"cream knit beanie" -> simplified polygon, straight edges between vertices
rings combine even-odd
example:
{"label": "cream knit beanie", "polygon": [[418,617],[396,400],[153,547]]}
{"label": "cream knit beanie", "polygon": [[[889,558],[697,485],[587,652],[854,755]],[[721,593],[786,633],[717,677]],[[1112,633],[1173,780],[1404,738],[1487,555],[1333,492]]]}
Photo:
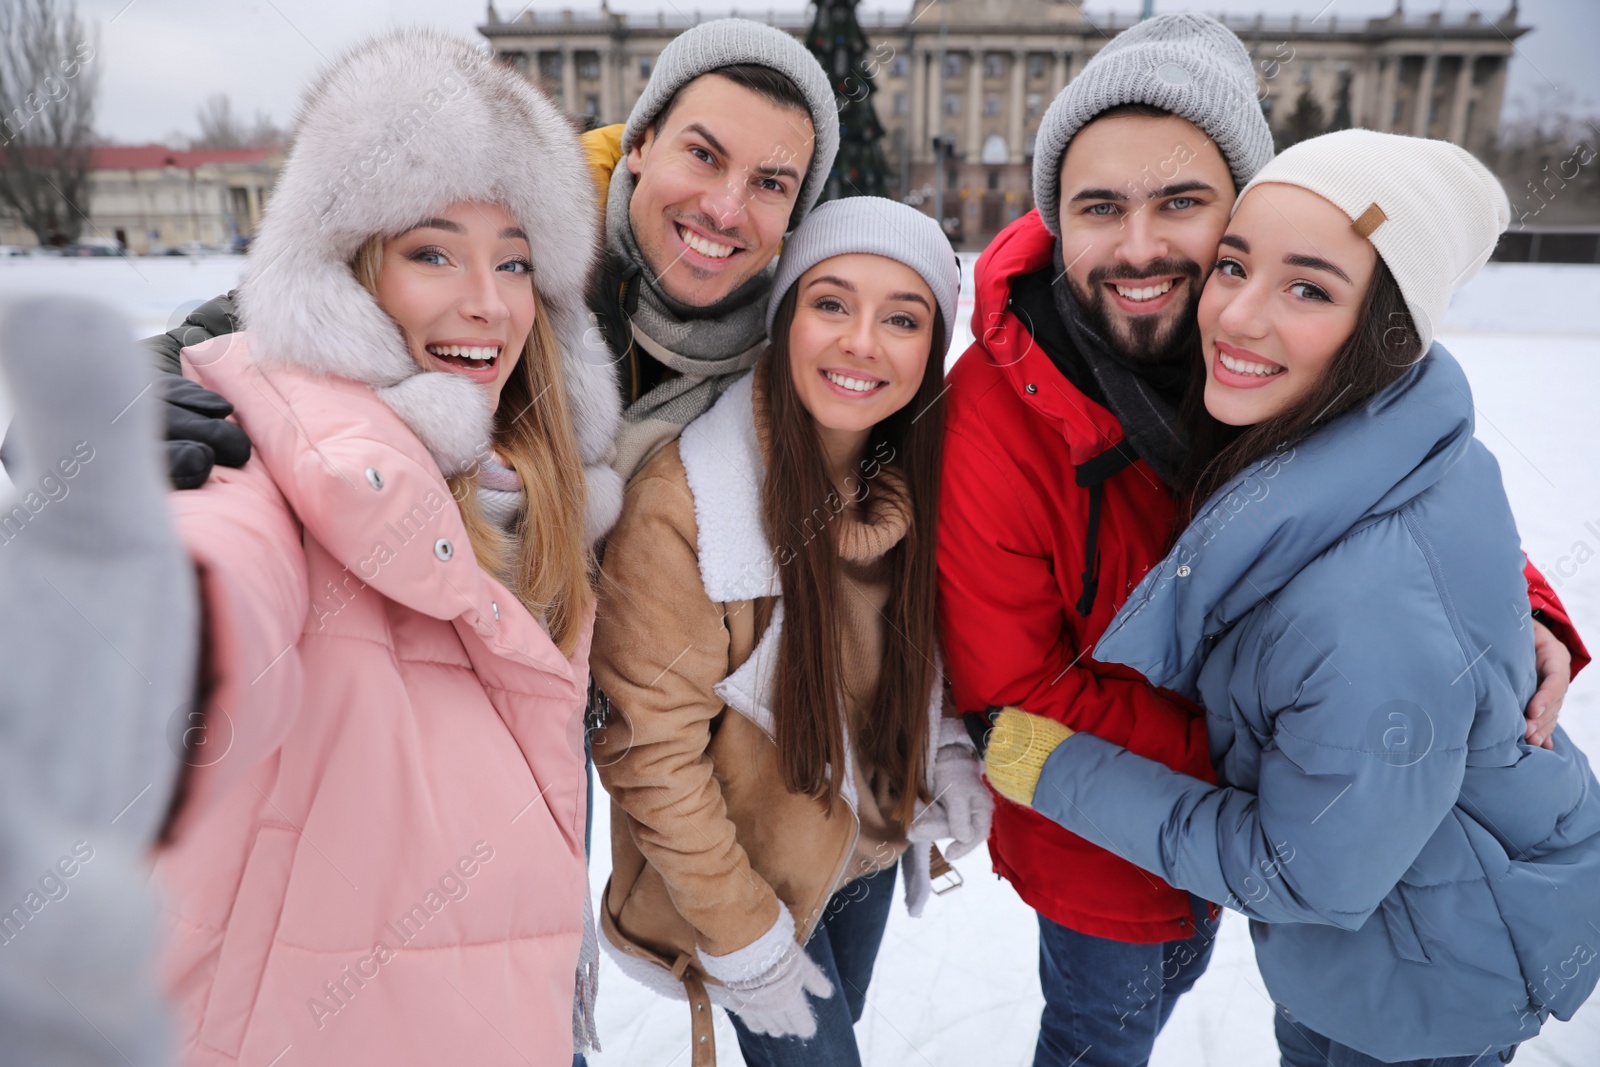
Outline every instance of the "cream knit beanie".
{"label": "cream knit beanie", "polygon": [[1472,154],[1449,142],[1350,128],[1300,142],[1271,160],[1240,193],[1234,211],[1250,189],[1265,183],[1289,184],[1317,193],[1349,216],[1358,232],[1369,239],[1397,281],[1426,352],[1448,307],[1451,294],[1478,272],[1493,251],[1510,218],[1508,199],[1496,178]]}

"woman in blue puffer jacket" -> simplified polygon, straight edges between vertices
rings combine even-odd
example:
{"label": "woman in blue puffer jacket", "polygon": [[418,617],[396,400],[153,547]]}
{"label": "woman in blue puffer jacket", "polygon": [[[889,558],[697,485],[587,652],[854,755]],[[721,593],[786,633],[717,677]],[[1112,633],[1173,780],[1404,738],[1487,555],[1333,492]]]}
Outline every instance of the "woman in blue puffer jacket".
{"label": "woman in blue puffer jacket", "polygon": [[1503,1062],[1552,1015],[1569,1019],[1600,979],[1600,789],[1585,757],[1558,727],[1550,750],[1528,745],[1521,713],[1536,683],[1519,539],[1494,458],[1474,436],[1472,395],[1459,364],[1431,338],[1453,289],[1483,265],[1509,218],[1505,194],[1467,152],[1446,143],[1351,129],[1304,142],[1279,155],[1242,192],[1198,308],[1205,372],[1191,406],[1193,517],[1166,559],[1145,577],[1093,653],[1205,704],[1216,787],[1016,708],[998,712],[985,767],[996,789],[1168,881],[1248,915],[1286,1066]]}

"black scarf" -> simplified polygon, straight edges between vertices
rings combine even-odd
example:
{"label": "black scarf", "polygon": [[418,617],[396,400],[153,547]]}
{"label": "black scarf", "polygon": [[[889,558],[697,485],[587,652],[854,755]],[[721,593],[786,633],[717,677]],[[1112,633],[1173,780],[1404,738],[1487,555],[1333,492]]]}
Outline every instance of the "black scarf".
{"label": "black scarf", "polygon": [[[1116,416],[1131,447],[1169,487],[1177,487],[1188,445],[1179,422],[1179,412],[1192,369],[1193,353],[1189,345],[1178,345],[1164,360],[1129,361],[1119,354],[1087,320],[1067,281],[1060,241],[1053,250],[1053,280],[1048,284],[1054,310],[1069,343],[1050,345],[1040,338],[1040,344],[1069,381]],[[1096,388],[1084,388],[1091,381]]]}

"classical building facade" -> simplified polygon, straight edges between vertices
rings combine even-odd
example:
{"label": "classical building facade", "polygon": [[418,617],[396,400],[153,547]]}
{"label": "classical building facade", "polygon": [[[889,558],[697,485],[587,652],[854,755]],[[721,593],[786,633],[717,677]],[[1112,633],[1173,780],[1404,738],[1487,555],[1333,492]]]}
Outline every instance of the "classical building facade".
{"label": "classical building facade", "polygon": [[[1134,19],[1085,11],[1080,0],[913,0],[904,13],[868,12],[861,17],[873,49],[859,74],[872,77],[892,186],[905,200],[942,215],[953,237],[966,247],[981,247],[1002,227],[1029,209],[1032,148],[1040,119],[1055,95],[1099,48]],[[1496,136],[1513,42],[1530,28],[1519,24],[1515,0],[1493,22],[1474,12],[1462,18],[1396,13],[1384,18],[1339,19],[1335,4],[1317,18],[1228,17],[1225,22],[1243,41],[1255,60],[1259,95],[1274,131],[1285,137],[1335,123],[1448,139],[1484,155]],[[703,18],[668,5],[653,17],[613,13],[601,1],[598,11],[528,7],[516,19],[501,20],[492,3],[481,31],[499,55],[542,85],[569,111],[603,123],[624,121],[665,43]],[[808,12],[741,10],[734,11],[803,37],[811,22]]]}
{"label": "classical building facade", "polygon": [[[214,248],[226,247],[236,237],[254,237],[266,202],[284,158],[284,148],[179,150],[152,144],[125,146],[97,146],[92,149],[88,203],[82,206],[89,220],[81,238],[111,238],[136,255],[155,249],[199,244]],[[0,210],[0,245],[34,246],[38,242],[14,214]]]}

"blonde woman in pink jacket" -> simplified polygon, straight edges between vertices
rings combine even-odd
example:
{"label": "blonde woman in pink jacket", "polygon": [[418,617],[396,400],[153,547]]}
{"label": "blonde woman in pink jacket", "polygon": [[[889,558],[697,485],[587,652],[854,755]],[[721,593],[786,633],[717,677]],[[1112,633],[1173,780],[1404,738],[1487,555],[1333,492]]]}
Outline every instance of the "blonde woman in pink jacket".
{"label": "blonde woman in pink jacket", "polygon": [[311,90],[240,294],[245,330],[183,351],[185,375],[229,397],[256,450],[250,462],[171,502],[200,579],[205,617],[201,692],[188,734],[190,769],[156,865],[168,915],[167,977],[179,1010],[184,1063],[566,1065],[590,1035],[595,951],[585,878],[583,712],[593,611],[590,546],[617,515],[621,482],[605,465],[619,410],[606,359],[585,346],[584,282],[598,241],[592,186],[573,129],[526,81],[458,40],[411,31],[375,39],[343,57]]}

